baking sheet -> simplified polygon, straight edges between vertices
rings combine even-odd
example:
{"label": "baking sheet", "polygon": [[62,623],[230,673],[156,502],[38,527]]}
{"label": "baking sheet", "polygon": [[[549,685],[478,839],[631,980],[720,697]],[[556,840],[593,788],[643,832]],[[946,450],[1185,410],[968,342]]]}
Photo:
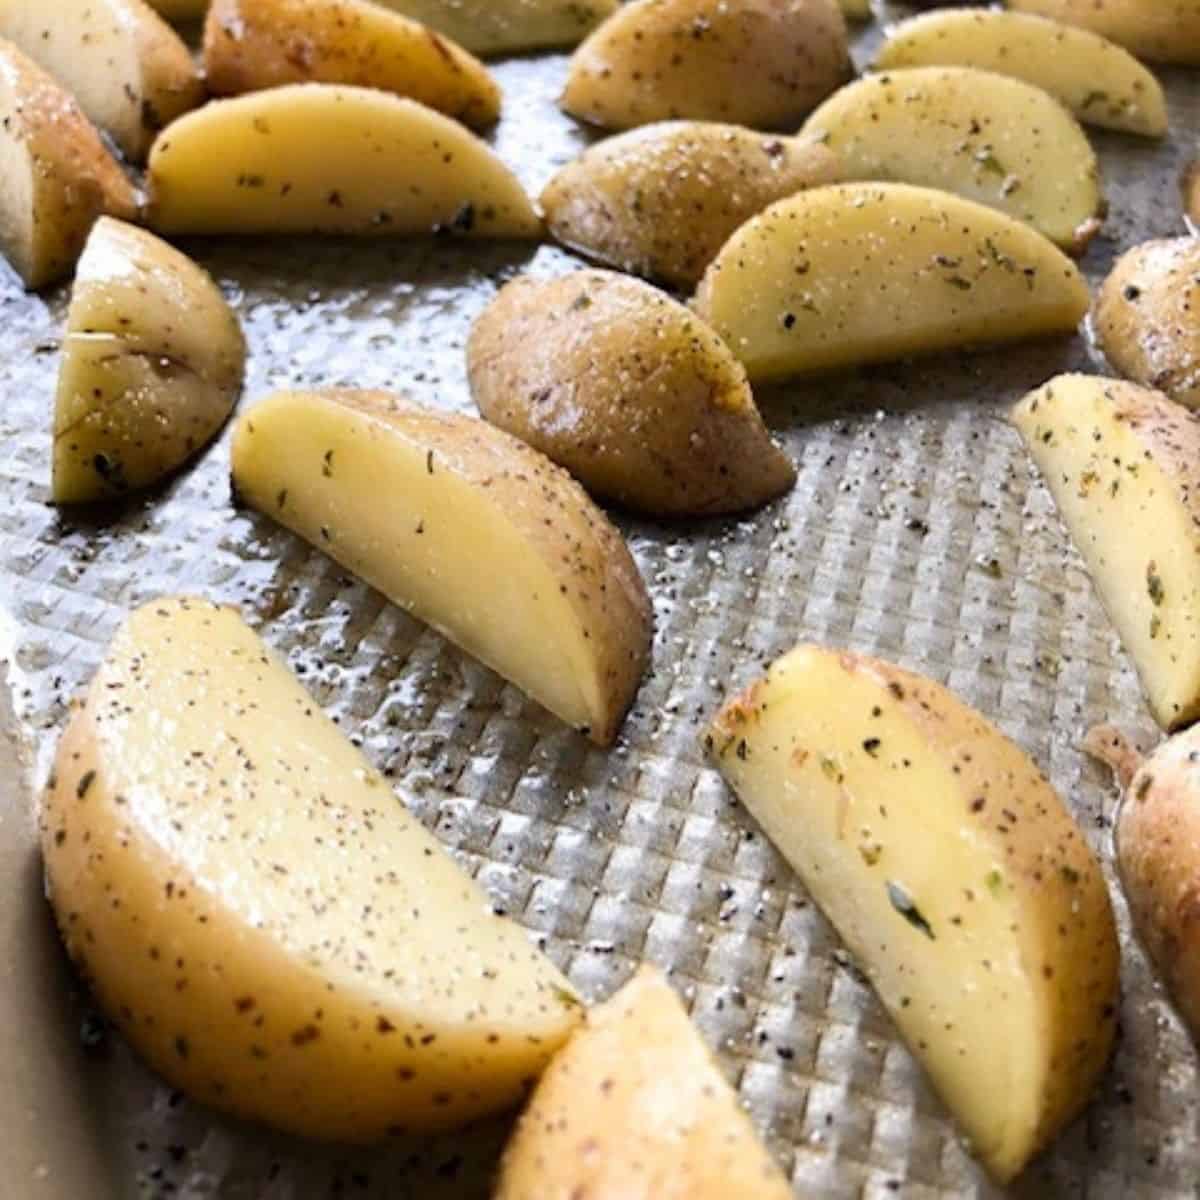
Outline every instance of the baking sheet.
{"label": "baking sheet", "polygon": [[[722,699],[801,637],[878,653],[942,680],[999,722],[1048,772],[1109,864],[1113,789],[1076,747],[1089,723],[1113,719],[1148,743],[1155,737],[1128,664],[1002,409],[1055,371],[1096,367],[1082,338],[867,370],[760,393],[765,415],[800,469],[793,493],[751,517],[664,525],[619,518],[652,593],[657,617],[654,662],[616,750],[601,752],[297,539],[229,501],[227,436],[160,493],[99,515],[59,514],[47,504],[50,413],[66,291],[27,298],[9,275],[0,280],[0,639],[20,734],[43,765],[68,701],[88,679],[125,611],[158,593],[191,591],[236,604],[494,896],[538,937],[589,997],[604,997],[643,959],[666,968],[802,1196],[1002,1196],[978,1171],[864,982],[790,872],[699,756],[698,732]],[[150,1077],[114,1034],[95,1040],[87,1003],[58,966],[39,897],[22,785],[0,809],[0,837],[26,840],[17,879],[4,878],[26,913],[11,949],[10,977],[45,979],[14,1053],[52,1053],[73,1084],[50,1087],[30,1121],[0,1136],[0,1197],[83,1195],[68,1181],[81,1153],[98,1155],[113,1182],[94,1176],[88,1196],[263,1198],[482,1196],[506,1122],[465,1137],[352,1152],[261,1133],[194,1106]],[[501,283],[519,272],[560,273],[579,261],[549,246],[238,239],[187,242],[235,302],[252,348],[244,406],[273,387],[345,384],[399,388],[425,403],[470,411],[462,346],[473,319]],[[1118,897],[1125,949],[1120,1047],[1093,1105],[1026,1174],[1011,1195],[1103,1198],[1200,1196],[1197,1056],[1129,938]],[[1096,132],[1112,214],[1083,263],[1093,284],[1133,241],[1182,232],[1177,177],[1200,132],[1198,77],[1166,71],[1174,134],[1164,145]],[[555,54],[497,65],[507,107],[494,144],[534,190],[590,139],[553,107],[567,60]],[[50,1133],[67,1121],[74,1137],[5,1151],[5,1141]],[[878,33],[872,28],[857,47],[861,62]]]}

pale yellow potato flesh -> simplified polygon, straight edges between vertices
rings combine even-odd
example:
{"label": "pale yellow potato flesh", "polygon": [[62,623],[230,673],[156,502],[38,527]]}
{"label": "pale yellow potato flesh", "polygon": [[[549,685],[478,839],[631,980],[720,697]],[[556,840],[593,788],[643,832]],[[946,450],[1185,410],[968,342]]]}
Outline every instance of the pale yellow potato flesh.
{"label": "pale yellow potato flesh", "polygon": [[643,581],[621,535],[567,473],[515,438],[478,419],[428,410],[387,392],[333,391],[276,393],[238,419],[232,449],[233,484],[239,498],[299,534],[602,746],[612,743],[650,659],[652,614]]}
{"label": "pale yellow potato flesh", "polygon": [[544,1073],[506,1149],[492,1200],[757,1200],[792,1200],[792,1191],[756,1135],[752,1125],[674,991],[657,969],[644,965],[611,999],[589,1011],[585,1025],[575,1032]]}
{"label": "pale yellow potato flesh", "polygon": [[569,985],[515,923],[495,916],[487,897],[440,846],[236,612],[198,599],[173,598],[150,602],[126,620],[62,737],[39,819],[49,893],[68,950],[106,1012],[132,1044],[169,1082],[204,1103],[299,1134],[355,1143],[403,1131],[452,1127],[516,1103],[578,1021],[581,1007]]}
{"label": "pale yellow potato flesh", "polygon": [[825,143],[840,159],[846,179],[897,181],[949,191],[1029,223],[1060,246],[1080,253],[1099,227],[1103,208],[1097,159],[1079,124],[1056,100],[1041,89],[1003,75],[966,67],[914,67],[864,77],[839,91],[809,116],[801,134]]}
{"label": "pale yellow potato flesh", "polygon": [[0,249],[29,289],[51,283],[72,269],[97,218],[106,213],[131,219],[140,211],[141,197],[102,142],[99,134],[69,94],[47,73],[10,42],[0,39]]}
{"label": "pale yellow potato flesh", "polygon": [[156,484],[198,452],[213,438],[233,410],[243,381],[246,347],[238,321],[211,277],[186,256],[148,232],[110,218],[101,218],[93,229],[77,269],[68,316],[54,412],[51,499],[66,505],[115,498]]}
{"label": "pale yellow potato flesh", "polygon": [[995,210],[941,191],[898,184],[856,183],[811,189],[779,202],[738,229],[708,269],[695,297],[694,310],[714,327],[746,367],[752,382],[973,345],[1071,332],[1088,311],[1088,288],[1074,263],[1034,229]]}
{"label": "pale yellow potato flesh", "polygon": [[1012,418],[1055,501],[1060,516],[1089,571],[1093,584],[1138,672],[1151,712],[1165,730],[1185,726],[1200,717],[1200,418],[1161,394],[1131,383],[1084,375],[1060,375],[1027,396],[1013,409]]}
{"label": "pale yellow potato flesh", "polygon": [[1124,48],[1092,32],[1029,14],[972,8],[942,10],[921,14],[892,27],[872,66],[878,71],[915,67],[948,66],[972,67],[1014,77],[1049,92],[1084,123],[1157,138],[1167,133],[1168,117],[1163,89],[1153,74]]}
{"label": "pale yellow potato flesh", "polygon": [[985,719],[942,686],[882,661],[845,651],[802,645],[773,664],[766,675],[721,709],[704,742],[724,778],[786,859],[858,961],[905,1040],[969,1140],[971,1150],[998,1181],[1007,1182],[1082,1109],[1107,1062],[1116,1029],[1119,964],[1117,939],[1106,884],[1082,832],[1032,761]]}
{"label": "pale yellow potato flesh", "polygon": [[288,85],[209,104],[175,122],[160,134],[150,153],[151,224],[168,234],[328,233],[370,236],[417,235],[441,231],[469,237],[536,238],[542,225],[517,177],[488,146],[457,122],[418,103],[372,89],[320,83]]}
{"label": "pale yellow potato flesh", "polygon": [[613,129],[627,129],[653,122],[682,118],[728,122],[758,128],[778,129],[795,125],[811,109],[852,75],[845,22],[836,0],[741,0],[736,5],[723,0],[630,0],[575,51],[561,102],[565,111],[586,122]]}
{"label": "pale yellow potato flesh", "polygon": [[213,0],[204,27],[204,55],[206,83],[214,95],[228,96],[301,82],[341,83],[374,88],[411,98],[470,126],[485,127],[495,123],[500,111],[500,90],[477,58],[430,28],[364,0]]}
{"label": "pale yellow potato flesh", "polygon": [[549,231],[558,241],[596,260],[682,288],[693,288],[722,246],[740,225],[774,201],[809,187],[840,181],[842,173],[837,157],[823,146],[801,139],[762,134],[737,126],[713,122],[679,121],[656,123],[603,140],[555,173],[539,197]]}
{"label": "pale yellow potato flesh", "polygon": [[1041,15],[1097,33],[1125,47],[1140,58],[1152,61],[1200,65],[1200,0],[1006,0],[1007,7],[1014,10]]}

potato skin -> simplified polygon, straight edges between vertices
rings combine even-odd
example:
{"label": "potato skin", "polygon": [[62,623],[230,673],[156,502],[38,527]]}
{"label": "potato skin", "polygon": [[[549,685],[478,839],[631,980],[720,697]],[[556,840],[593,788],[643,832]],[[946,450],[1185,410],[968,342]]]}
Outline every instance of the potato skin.
{"label": "potato skin", "polygon": [[1200,64],[1200,0],[1007,0],[1008,6],[1014,10],[1038,14],[1091,30],[1125,47],[1140,58],[1167,63]]}
{"label": "potato skin", "polygon": [[842,173],[836,156],[822,145],[797,139],[758,134],[737,126],[707,122],[659,122],[604,140],[561,169],[548,183],[539,198],[550,232],[558,241],[603,263],[684,289],[692,289],[726,240],[743,223],[771,203],[804,188],[840,181]]}
{"label": "potato skin", "polygon": [[602,25],[575,51],[561,107],[583,121],[613,129],[626,129],[651,122],[679,118],[730,122],[757,128],[781,129],[792,125],[851,76],[845,21],[836,0],[743,0],[735,5],[723,0],[632,0]]}
{"label": "potato skin", "polygon": [[759,505],[791,488],[796,476],[790,461],[771,442],[753,401],[744,371],[714,332],[679,303],[645,283],[607,271],[585,270],[545,282],[523,276],[506,285],[476,323],[467,349],[471,391],[482,416],[564,466],[592,492],[642,512],[660,516],[706,515],[738,511]]}
{"label": "potato skin", "polygon": [[1113,366],[1128,378],[1160,391],[1190,408],[1200,408],[1200,238],[1183,237],[1147,242],[1128,251],[1118,260],[1097,294],[1093,308],[1093,326],[1098,343]]}

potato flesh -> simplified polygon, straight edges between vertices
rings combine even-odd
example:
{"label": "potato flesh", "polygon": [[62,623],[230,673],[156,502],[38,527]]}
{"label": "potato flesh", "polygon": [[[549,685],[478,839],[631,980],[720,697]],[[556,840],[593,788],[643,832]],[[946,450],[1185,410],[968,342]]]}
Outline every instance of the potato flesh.
{"label": "potato flesh", "polygon": [[767,676],[725,707],[710,729],[710,749],[723,776],[789,862],[863,967],[887,1010],[969,1138],[972,1149],[997,1179],[1007,1181],[1078,1111],[1105,1065],[1114,1035],[1119,956],[1111,911],[1099,867],[1057,796],[1021,751],[943,688],[874,659],[802,646],[772,665]]}
{"label": "potato flesh", "polygon": [[1024,13],[952,9],[918,15],[892,29],[875,61],[875,70],[935,66],[970,67],[1012,76],[1054,95],[1084,123],[1161,138],[1167,131],[1167,113],[1162,87],[1151,73],[1119,45],[1088,31]]}
{"label": "potato flesh", "polygon": [[157,138],[149,159],[152,225],[166,233],[332,233],[383,236],[426,234],[441,230],[465,236],[535,237],[541,224],[518,180],[487,146],[454,121],[417,103],[365,88],[315,83],[290,85],[210,104],[174,123]]}
{"label": "potato flesh", "polygon": [[1102,206],[1097,159],[1078,123],[1050,95],[1017,79],[964,67],[914,67],[865,77],[839,91],[808,117],[801,134],[822,141],[839,157],[847,179],[892,180],[949,191],[1029,223],[1060,246],[1081,251],[1095,231]]}
{"label": "potato flesh", "polygon": [[1200,452],[1200,420],[1162,396],[1132,384],[1081,375],[1059,376],[1022,400],[1011,416],[1055,501],[1062,520],[1084,560],[1102,602],[1136,668],[1155,719],[1167,730],[1183,726],[1200,716],[1200,537],[1198,533],[1200,485],[1194,465]]}
{"label": "potato flesh", "polygon": [[1008,8],[1044,16],[1087,29],[1124,46],[1140,58],[1156,61],[1200,65],[1200,0],[1007,0]]}
{"label": "potato flesh", "polygon": [[1076,265],[1034,230],[993,210],[941,192],[898,184],[847,184],[814,189],[776,203],[736,232],[707,271],[694,302],[695,311],[715,328],[746,367],[752,382],[979,343],[992,343],[1073,330],[1086,313],[1090,297]]}
{"label": "potato flesh", "polygon": [[310,1136],[365,1142],[399,1130],[451,1126],[512,1104],[575,1025],[579,1008],[568,985],[515,924],[493,915],[489,902],[234,612],[198,600],[170,599],[143,606],[123,626],[63,737],[40,819],[50,892],[64,939],[106,1010],[133,1044],[168,1080],[204,1102]]}

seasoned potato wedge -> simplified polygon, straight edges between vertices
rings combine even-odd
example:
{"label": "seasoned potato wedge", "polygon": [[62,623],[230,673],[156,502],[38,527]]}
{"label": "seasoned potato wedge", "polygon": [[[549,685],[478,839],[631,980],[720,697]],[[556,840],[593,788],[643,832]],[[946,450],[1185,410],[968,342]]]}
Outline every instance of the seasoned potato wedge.
{"label": "seasoned potato wedge", "polygon": [[592,34],[574,54],[561,104],[568,113],[593,124],[617,130],[674,118],[722,121],[762,128],[782,128],[793,124],[851,75],[845,24],[836,0],[742,0],[736,5],[723,0],[631,0]]}
{"label": "seasoned potato wedge", "polygon": [[609,1001],[591,1010],[586,1021],[548,1066],[506,1150],[493,1200],[728,1200],[790,1200],[793,1192],[760,1142],[737,1099],[669,984],[655,968],[644,966]]}
{"label": "seasoned potato wedge", "polygon": [[1185,222],[1194,236],[1200,237],[1200,160],[1191,162],[1184,172],[1181,182],[1181,188]]}
{"label": "seasoned potato wedge", "polygon": [[605,271],[583,270],[550,281],[521,276],[506,285],[477,321],[467,349],[471,392],[483,416],[563,466],[592,492],[642,512],[663,516],[708,515],[752,508],[789,490],[795,480],[794,466],[772,442],[756,407],[743,369],[718,336],[684,306],[641,281]]}
{"label": "seasoned potato wedge", "polygon": [[557,240],[597,260],[683,288],[693,288],[722,245],[740,225],[774,201],[811,186],[839,181],[842,172],[835,156],[824,147],[801,139],[759,134],[737,126],[706,122],[679,121],[653,124],[601,141],[561,169],[549,182],[539,198],[550,231]]}
{"label": "seasoned potato wedge", "polygon": [[618,532],[571,478],[536,451],[483,421],[428,410],[382,392],[332,391],[321,393],[277,393],[239,419],[232,450],[233,482],[239,497],[299,534],[518,686],[556,715],[603,745],[611,743],[638,687],[650,653],[651,608],[639,571]]}
{"label": "seasoned potato wedge", "polygon": [[1090,30],[1124,46],[1140,58],[1168,63],[1200,64],[1200,0],[1006,0],[1007,6],[1014,10],[1041,15]]}
{"label": "seasoned potato wedge", "polygon": [[823,370],[977,343],[1000,342],[1073,330],[1088,310],[1088,290],[1076,266],[1037,231],[992,209],[942,192],[899,184],[858,184],[813,189],[776,203],[737,231],[708,269],[696,296],[695,309],[726,341],[754,380]]}
{"label": "seasoned potato wedge", "polygon": [[1104,879],[1080,829],[1030,759],[985,719],[940,685],[874,658],[803,645],[773,664],[766,675],[722,708],[705,743],[723,776],[788,861],[855,956],[916,1057],[970,1140],[972,1150],[999,1181],[1008,1181],[1081,1110],[1107,1061],[1115,1033],[1119,959],[1115,927]]}
{"label": "seasoned potato wedge", "polygon": [[1152,73],[1122,47],[1092,32],[1029,14],[972,8],[946,9],[917,16],[892,28],[873,65],[880,71],[914,67],[959,66],[986,70],[1018,78],[1053,95],[1084,123],[1157,138],[1167,133],[1167,112],[1163,89]]}
{"label": "seasoned potato wedge", "polygon": [[246,348],[238,321],[210,277],[187,257],[148,232],[109,218],[98,220],[78,264],[63,347],[54,418],[52,498],[56,503],[90,502],[152,486],[200,450],[214,436],[231,413],[242,385]]}
{"label": "seasoned potato wedge", "polygon": [[848,179],[891,180],[943,189],[995,208],[1034,226],[1057,244],[1080,253],[1099,227],[1103,207],[1096,156],[1077,122],[1045,91],[1008,77],[971,68],[931,67],[900,70],[865,77],[838,92],[809,117],[801,133],[823,142],[838,155]]}
{"label": "seasoned potato wedge", "polygon": [[163,1077],[205,1103],[303,1135],[360,1143],[404,1130],[454,1126],[514,1104],[578,1021],[581,1007],[567,983],[516,924],[495,916],[485,897],[234,611],[190,598],[151,601],[123,625],[61,740],[39,819],[49,892],[67,948],[111,1019]]}
{"label": "seasoned potato wedge", "polygon": [[499,115],[500,91],[482,63],[467,52],[425,26],[364,0],[214,0],[209,10],[204,31],[204,59],[208,86],[215,95],[231,95],[300,82],[342,83],[376,88],[413,99],[474,127],[493,125]]}
{"label": "seasoned potato wedge", "polygon": [[110,134],[128,160],[142,162],[158,129],[203,101],[204,89],[189,50],[174,31],[140,0],[57,0],[50,6],[38,0],[0,0],[0,38],[8,38],[66,87],[92,122]]}
{"label": "seasoned potato wedge", "polygon": [[70,272],[96,219],[105,212],[129,219],[139,212],[140,197],[77,104],[52,78],[11,43],[0,39],[0,249],[29,288],[37,288]]}
{"label": "seasoned potato wedge", "polygon": [[360,87],[314,83],[289,85],[210,104],[180,119],[158,136],[150,154],[151,218],[155,228],[167,233],[330,233],[364,235],[408,235],[444,231],[472,237],[537,237],[542,225],[520,183],[489,147],[455,121],[416,102]]}
{"label": "seasoned potato wedge", "polygon": [[1177,729],[1200,717],[1200,418],[1158,393],[1130,383],[1082,375],[1060,375],[1029,395],[1016,406],[1011,417],[1055,500],[1061,518],[1087,566],[1100,598],[1136,668],[1153,714],[1163,728]]}
{"label": "seasoned potato wedge", "polygon": [[1125,376],[1163,392],[1189,407],[1200,408],[1200,238],[1185,237],[1147,242],[1128,251],[1118,260],[1097,294],[1091,319],[1097,342],[1112,365]]}

